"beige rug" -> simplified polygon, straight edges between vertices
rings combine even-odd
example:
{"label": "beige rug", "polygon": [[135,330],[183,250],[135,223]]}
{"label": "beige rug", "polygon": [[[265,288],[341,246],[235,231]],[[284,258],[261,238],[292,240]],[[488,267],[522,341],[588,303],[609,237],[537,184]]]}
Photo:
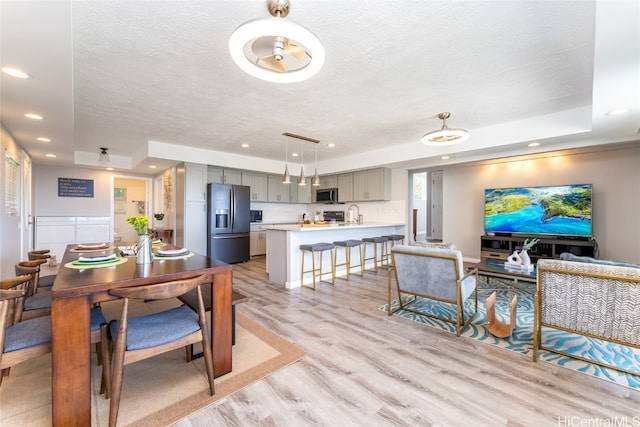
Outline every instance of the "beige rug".
{"label": "beige rug", "polygon": [[[303,351],[239,313],[236,318],[236,344],[233,348],[233,372],[215,379],[216,396],[209,395],[204,362],[202,358],[186,364],[184,350],[178,350],[130,365],[125,367],[124,383],[117,425],[156,426],[170,424],[233,393],[258,380],[300,359],[305,355]],[[51,370],[50,357],[44,356],[13,369],[0,388],[0,423],[3,427],[14,426],[51,426]],[[101,369],[94,364],[92,375],[92,426],[108,426],[108,411],[109,401],[99,394]]]}

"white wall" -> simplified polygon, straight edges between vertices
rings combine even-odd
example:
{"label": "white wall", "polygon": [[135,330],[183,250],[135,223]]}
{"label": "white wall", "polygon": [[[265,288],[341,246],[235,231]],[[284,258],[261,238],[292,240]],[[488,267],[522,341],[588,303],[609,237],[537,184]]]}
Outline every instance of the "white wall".
{"label": "white wall", "polygon": [[640,263],[640,222],[638,213],[640,209],[640,143],[623,149],[559,156],[551,156],[528,160],[506,159],[481,164],[449,166],[444,168],[444,180],[443,184],[444,204],[443,240],[455,243],[467,259],[480,257],[480,237],[483,233],[484,188],[593,183],[593,230],[600,249],[600,258]]}
{"label": "white wall", "polygon": [[[5,197],[6,175],[6,169],[7,167],[4,153],[7,152],[16,161],[21,162],[22,151],[13,138],[3,126],[0,126],[0,147],[2,154],[0,161],[0,209],[2,210],[0,214],[0,278],[15,277],[15,263],[25,258],[26,254],[20,254],[20,235],[21,220],[20,215],[11,215],[7,214]],[[17,179],[21,184],[22,169],[20,169],[20,173]],[[21,191],[17,193],[20,195]]]}

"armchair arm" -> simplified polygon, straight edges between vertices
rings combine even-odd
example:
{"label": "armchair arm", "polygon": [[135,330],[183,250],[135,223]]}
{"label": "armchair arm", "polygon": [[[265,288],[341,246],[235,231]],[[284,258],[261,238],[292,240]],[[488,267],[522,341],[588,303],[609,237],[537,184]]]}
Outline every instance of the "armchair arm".
{"label": "armchair arm", "polygon": [[476,268],[474,268],[470,270],[460,279],[462,281],[466,279],[466,278],[471,276],[472,275],[476,275],[477,277],[478,269]]}

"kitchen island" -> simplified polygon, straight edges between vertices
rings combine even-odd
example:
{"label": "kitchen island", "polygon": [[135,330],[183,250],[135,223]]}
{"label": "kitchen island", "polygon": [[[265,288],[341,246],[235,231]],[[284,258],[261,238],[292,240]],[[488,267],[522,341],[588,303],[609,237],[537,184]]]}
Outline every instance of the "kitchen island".
{"label": "kitchen island", "polygon": [[[304,225],[300,224],[292,225],[275,225],[263,227],[267,233],[266,268],[269,275],[269,280],[281,284],[290,289],[300,287],[301,253],[299,248],[301,244],[308,244],[324,242],[330,243],[338,241],[395,234],[401,234],[406,236],[406,225],[402,223],[378,223],[350,224]],[[337,277],[346,275],[346,270],[344,265],[335,272]],[[337,264],[344,263],[344,251],[339,250]],[[373,259],[366,262],[365,269],[373,268]],[[308,273],[305,277],[305,284],[311,283],[312,277]],[[328,256],[326,254],[324,269],[329,272]],[[358,263],[354,249],[352,259],[353,265]],[[352,273],[360,270],[355,268]],[[367,256],[372,256],[370,250]]]}

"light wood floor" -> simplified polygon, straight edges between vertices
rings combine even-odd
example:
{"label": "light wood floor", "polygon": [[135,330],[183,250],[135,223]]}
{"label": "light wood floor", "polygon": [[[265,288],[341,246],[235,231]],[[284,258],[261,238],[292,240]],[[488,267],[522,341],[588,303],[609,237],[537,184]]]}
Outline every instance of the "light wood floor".
{"label": "light wood floor", "polygon": [[[179,422],[178,427],[222,425],[229,426],[432,426],[519,426],[640,425],[640,392],[540,361],[535,363],[528,357],[392,316],[378,309],[388,299],[386,270],[365,273],[365,277],[351,276],[351,281],[337,280],[335,287],[322,282],[315,292],[308,288],[288,290],[267,280],[264,259],[256,259],[247,263],[234,265],[234,288],[251,297],[249,301],[237,306],[239,311],[287,339],[309,353],[302,360]],[[628,424],[613,424],[622,420]]]}

